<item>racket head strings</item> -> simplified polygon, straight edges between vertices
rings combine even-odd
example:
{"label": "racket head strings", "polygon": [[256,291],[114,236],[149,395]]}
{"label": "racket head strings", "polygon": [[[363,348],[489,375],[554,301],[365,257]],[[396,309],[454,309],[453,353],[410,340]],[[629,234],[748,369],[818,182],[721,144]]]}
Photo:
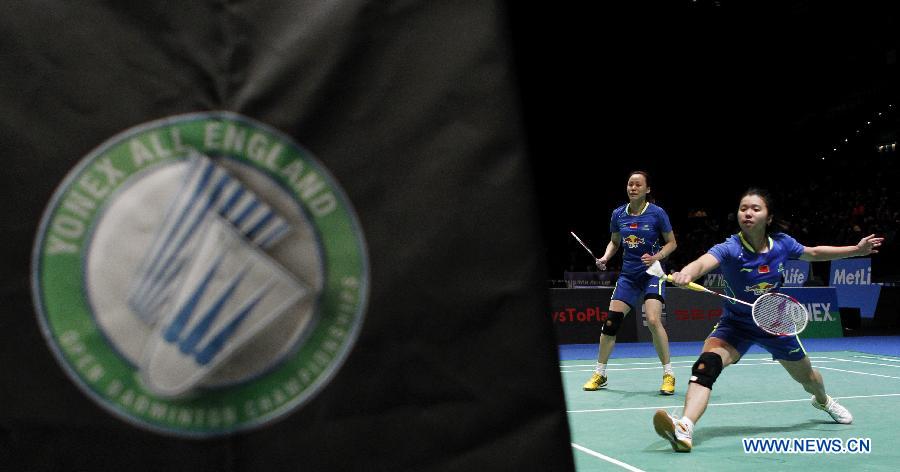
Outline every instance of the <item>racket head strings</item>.
{"label": "racket head strings", "polygon": [[767,293],[758,298],[753,306],[752,313],[753,319],[760,328],[767,332],[777,335],[794,335],[803,331],[807,326],[809,317],[806,308],[794,298],[780,293]]}

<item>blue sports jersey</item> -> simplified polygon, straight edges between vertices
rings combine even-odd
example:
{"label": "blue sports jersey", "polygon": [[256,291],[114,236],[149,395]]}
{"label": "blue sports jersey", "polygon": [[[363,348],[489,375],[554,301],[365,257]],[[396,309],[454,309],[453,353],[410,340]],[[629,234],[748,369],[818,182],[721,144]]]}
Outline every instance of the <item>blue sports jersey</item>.
{"label": "blue sports jersey", "polygon": [[644,207],[638,215],[630,215],[627,211],[627,204],[619,207],[613,211],[610,223],[610,232],[621,234],[620,242],[623,249],[622,275],[637,275],[646,271],[647,267],[642,262],[640,257],[644,254],[656,254],[665,242],[661,235],[673,231],[667,214],[662,208],[654,204],[647,202]]}
{"label": "blue sports jersey", "polygon": [[[756,253],[750,244],[744,238],[742,233],[738,233],[711,248],[708,252],[718,260],[724,277],[726,294],[732,297],[751,303],[765,293],[778,289],[781,284],[786,261],[799,258],[803,253],[804,247],[791,237],[783,233],[774,233],[769,236],[769,251],[764,253]],[[752,307],[729,301],[725,301],[728,311],[738,314],[750,316]]]}

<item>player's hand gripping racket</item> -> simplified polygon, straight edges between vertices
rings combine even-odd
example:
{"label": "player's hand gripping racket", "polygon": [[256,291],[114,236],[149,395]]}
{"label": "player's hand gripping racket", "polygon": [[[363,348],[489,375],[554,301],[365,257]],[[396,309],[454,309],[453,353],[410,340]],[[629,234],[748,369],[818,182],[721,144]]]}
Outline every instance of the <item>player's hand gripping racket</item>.
{"label": "player's hand gripping racket", "polygon": [[[744,301],[715,292],[691,281],[687,286],[691,290],[709,293],[728,300],[746,305],[751,307],[753,320],[760,328],[769,333],[780,336],[787,336],[799,334],[807,327],[809,318],[806,308],[795,299],[787,295],[779,293],[767,293],[761,296],[752,304]],[[645,271],[654,276],[665,278],[672,283],[672,276],[664,273],[658,261]]]}

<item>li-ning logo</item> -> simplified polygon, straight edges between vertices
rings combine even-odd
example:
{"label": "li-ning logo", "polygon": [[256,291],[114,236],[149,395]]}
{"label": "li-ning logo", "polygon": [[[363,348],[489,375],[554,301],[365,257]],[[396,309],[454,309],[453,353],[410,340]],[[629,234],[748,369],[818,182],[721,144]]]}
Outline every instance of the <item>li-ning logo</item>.
{"label": "li-ning logo", "polygon": [[177,116],[149,123],[114,136],[82,160],[58,188],[43,217],[33,254],[33,294],[43,332],[64,369],[88,395],[114,414],[143,428],[183,436],[213,436],[252,428],[283,417],[316,394],[336,372],[354,342],[367,304],[368,266],[364,240],[353,210],[337,183],[310,153],[277,131],[242,116],[221,112]]}

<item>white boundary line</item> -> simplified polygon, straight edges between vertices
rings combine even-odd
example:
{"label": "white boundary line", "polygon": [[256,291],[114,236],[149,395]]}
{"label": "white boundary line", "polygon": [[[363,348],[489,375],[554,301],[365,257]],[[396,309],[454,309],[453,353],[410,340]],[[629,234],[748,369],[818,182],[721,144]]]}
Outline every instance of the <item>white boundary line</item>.
{"label": "white boundary line", "polygon": [[896,379],[900,380],[900,377],[895,376],[891,376],[879,374],[870,373],[855,371],[841,369],[826,367],[816,367],[824,370],[830,370],[842,372],[873,376],[878,377]]}
{"label": "white boundary line", "polygon": [[[660,365],[660,361],[655,361],[653,362],[645,362],[623,363],[608,363],[607,366],[620,366],[643,365]],[[560,368],[573,367],[580,367],[595,366],[597,362],[590,364],[575,364],[561,365]],[[672,364],[691,364],[695,362],[695,360],[687,360],[683,361],[671,361]]]}
{"label": "white boundary line", "polygon": [[[567,413],[592,413],[611,412],[637,410],[648,410],[680,408],[683,405],[667,405],[663,406],[639,407],[581,410],[567,410]],[[761,404],[783,403],[796,402],[809,402],[810,398],[802,399],[778,400],[740,402],[720,403],[709,403],[708,407],[717,406],[735,406]],[[893,397],[900,396],[900,393],[894,393],[890,394],[884,394],[866,395],[850,396],[832,397],[836,399],[852,399],[865,398],[888,397]]]}
{"label": "white boundary line", "polygon": [[856,363],[881,366],[896,368],[900,368],[900,364],[885,364],[873,362],[861,361],[857,360],[845,359],[826,357],[823,357],[823,359],[829,359],[839,361]]}
{"label": "white boundary line", "polygon": [[[652,362],[640,362],[618,363],[608,363],[607,366],[619,366],[642,365],[660,365],[660,362],[657,360]],[[592,367],[596,366],[596,362],[589,364],[574,364],[560,365],[560,368],[575,367]],[[740,360],[743,361],[768,361],[773,362],[770,356],[765,356],[767,357],[753,358],[745,357]],[[676,361],[671,361],[672,364],[693,364],[697,359],[692,360]]]}
{"label": "white boundary line", "polygon": [[[744,363],[732,364],[726,367],[756,366],[763,365],[782,365],[778,362],[774,361],[767,361],[769,362],[749,363]],[[654,367],[619,368],[607,368],[607,371],[628,371],[661,369],[661,366],[658,365]],[[559,372],[563,374],[567,373],[592,372],[596,370],[592,368],[590,369],[566,370],[562,370]],[[817,360],[813,365],[813,367],[817,367],[821,364],[834,362],[838,360],[833,361],[831,360]],[[683,366],[672,366],[676,369],[693,367],[685,365]]]}
{"label": "white boundary line", "polygon": [[575,443],[571,443],[571,446],[576,449],[585,453],[619,466],[630,471],[635,472],[645,472],[645,471],[636,467],[607,456]]}
{"label": "white boundary line", "polygon": [[[741,358],[739,363],[731,365],[740,365],[747,361],[765,361],[760,363],[778,364],[778,362],[773,360],[769,355],[765,357],[756,357],[752,358],[746,357]],[[622,366],[641,365],[649,365],[660,366],[659,360],[652,362],[615,363],[608,363],[607,366],[614,366],[618,367]],[[596,362],[589,364],[570,364],[560,365],[560,369],[564,369],[576,367],[596,367]],[[821,356],[807,356],[811,359],[844,360],[836,358]],[[693,364],[696,360],[687,360],[685,361],[671,361],[671,364]],[[858,363],[863,361],[854,361]]]}
{"label": "white boundary line", "polygon": [[900,362],[900,359],[883,357],[878,356],[864,355],[854,355],[851,357],[864,358],[873,359],[885,361],[896,362]]}

